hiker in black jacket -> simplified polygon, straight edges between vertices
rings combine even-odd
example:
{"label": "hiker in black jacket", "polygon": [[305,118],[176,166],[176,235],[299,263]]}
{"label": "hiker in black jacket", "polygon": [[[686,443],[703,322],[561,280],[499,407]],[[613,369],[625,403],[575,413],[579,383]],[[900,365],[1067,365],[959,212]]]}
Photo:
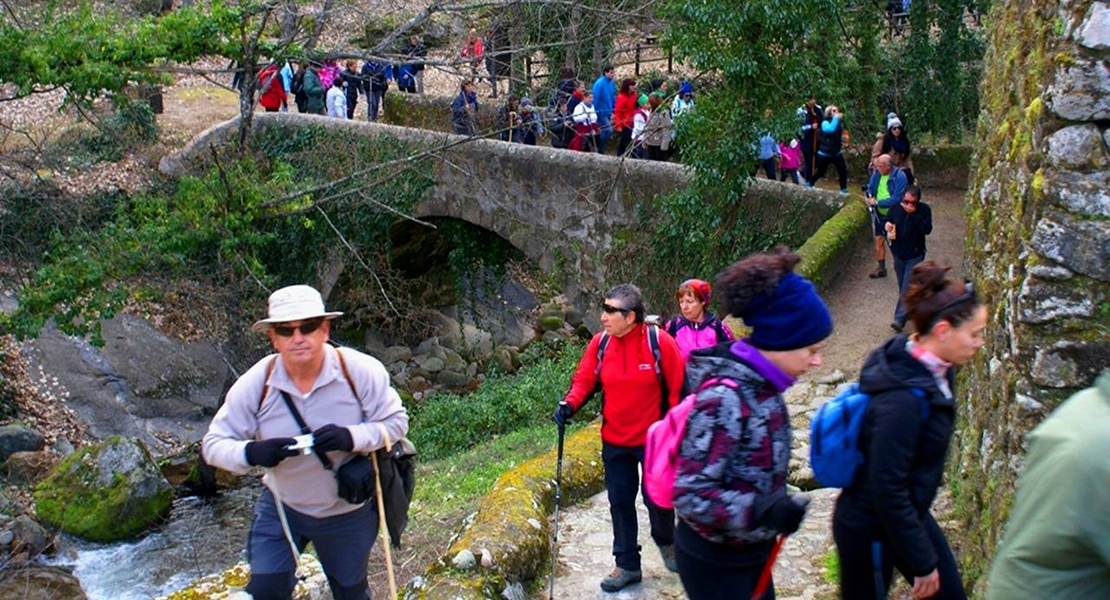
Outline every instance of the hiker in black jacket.
{"label": "hiker in black jacket", "polygon": [[924,261],[926,254],[926,236],[930,234],[933,227],[930,206],[921,202],[921,189],[913,186],[906,189],[900,202],[891,206],[884,225],[893,257],[895,273],[899,290],[899,295],[891,328],[901,333],[907,320],[907,315],[902,302],[902,297],[909,285],[910,275],[914,266]]}
{"label": "hiker in black jacket", "polygon": [[982,346],[988,311],[969,286],[946,278],[947,269],[927,260],[914,267],[905,297],[906,309],[918,332],[911,336],[898,334],[870,353],[860,374],[860,390],[871,396],[857,444],[864,457],[851,484],[840,493],[833,518],[833,530],[840,561],[841,597],[854,600],[884,599],[895,567],[912,583],[914,598],[966,599],[955,560],[942,531],[929,511],[942,480],[946,454],[955,421],[953,366],[968,362]]}

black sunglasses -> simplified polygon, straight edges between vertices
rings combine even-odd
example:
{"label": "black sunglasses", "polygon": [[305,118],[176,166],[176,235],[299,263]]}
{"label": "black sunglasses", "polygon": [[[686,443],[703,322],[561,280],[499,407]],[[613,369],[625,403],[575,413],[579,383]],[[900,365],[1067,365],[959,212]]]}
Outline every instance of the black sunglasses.
{"label": "black sunglasses", "polygon": [[604,301],[601,305],[601,309],[607,314],[620,313],[625,316],[632,311],[631,310],[617,307],[611,305],[605,304]]}
{"label": "black sunglasses", "polygon": [[280,337],[292,337],[298,329],[302,335],[308,336],[317,330],[323,323],[324,319],[316,319],[314,320],[306,321],[295,327],[284,325],[276,325],[271,328],[274,333]]}

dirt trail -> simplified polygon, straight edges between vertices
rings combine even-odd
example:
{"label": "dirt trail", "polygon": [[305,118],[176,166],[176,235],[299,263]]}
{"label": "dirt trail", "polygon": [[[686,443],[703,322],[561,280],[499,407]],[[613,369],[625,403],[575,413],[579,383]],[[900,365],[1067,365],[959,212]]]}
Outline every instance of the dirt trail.
{"label": "dirt trail", "polygon": [[[835,392],[835,383],[856,377],[866,353],[892,334],[890,327],[898,289],[892,276],[874,281],[867,276],[876,266],[872,248],[858,255],[841,281],[825,297],[836,326],[825,354],[825,365],[806,376],[787,393],[786,398],[795,427],[794,461],[804,462],[808,454],[808,418],[812,411]],[[612,536],[605,492],[562,512],[555,597],[564,599],[609,598],[625,600],[656,598],[685,598],[678,577],[665,569],[657,549],[650,540],[646,509],[639,502],[640,542],[643,547],[643,582],[612,595],[602,592],[597,583],[614,567],[611,552]],[[787,540],[775,568],[774,579],[779,600],[837,598],[836,584],[827,580],[825,559],[832,547],[830,518],[838,490],[818,490],[810,493],[813,499],[803,528]],[[965,227],[962,212],[963,189],[926,191],[924,201],[933,208],[934,232],[928,239],[928,258],[952,266],[957,277],[962,260]],[[888,272],[892,261],[887,257]]]}

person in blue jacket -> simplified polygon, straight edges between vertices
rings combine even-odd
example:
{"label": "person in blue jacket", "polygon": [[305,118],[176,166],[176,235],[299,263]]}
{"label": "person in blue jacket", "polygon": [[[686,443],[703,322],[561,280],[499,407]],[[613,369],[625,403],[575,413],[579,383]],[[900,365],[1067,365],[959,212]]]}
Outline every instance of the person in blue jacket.
{"label": "person in blue jacket", "polygon": [[807,187],[813,187],[817,180],[823,177],[831,164],[835,167],[839,176],[840,195],[847,196],[847,165],[842,152],[844,129],[844,114],[835,106],[831,105],[826,107],[824,116],[818,136],[818,145],[815,172],[811,173],[807,179]]}
{"label": "person in blue jacket", "polygon": [[598,153],[605,153],[607,143],[613,132],[613,115],[617,90],[614,80],[614,69],[611,65],[607,65],[602,69],[602,74],[593,84],[594,107],[598,118],[598,124],[601,130],[598,146]]}
{"label": "person in blue jacket", "polygon": [[899,167],[894,166],[889,155],[881,155],[875,161],[875,169],[872,174],[865,193],[867,203],[871,209],[875,240],[875,252],[878,265],[877,270],[868,276],[873,279],[887,276],[885,263],[886,225],[891,207],[901,202],[907,186],[905,174]]}

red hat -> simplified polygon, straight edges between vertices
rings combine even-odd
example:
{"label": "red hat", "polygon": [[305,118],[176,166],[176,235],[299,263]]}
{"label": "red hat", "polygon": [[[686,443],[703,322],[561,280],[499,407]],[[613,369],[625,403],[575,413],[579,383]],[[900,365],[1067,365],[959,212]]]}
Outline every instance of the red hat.
{"label": "red hat", "polygon": [[688,279],[679,286],[680,289],[687,287],[691,288],[698,300],[704,304],[708,304],[710,302],[711,292],[711,287],[708,282],[698,279]]}

